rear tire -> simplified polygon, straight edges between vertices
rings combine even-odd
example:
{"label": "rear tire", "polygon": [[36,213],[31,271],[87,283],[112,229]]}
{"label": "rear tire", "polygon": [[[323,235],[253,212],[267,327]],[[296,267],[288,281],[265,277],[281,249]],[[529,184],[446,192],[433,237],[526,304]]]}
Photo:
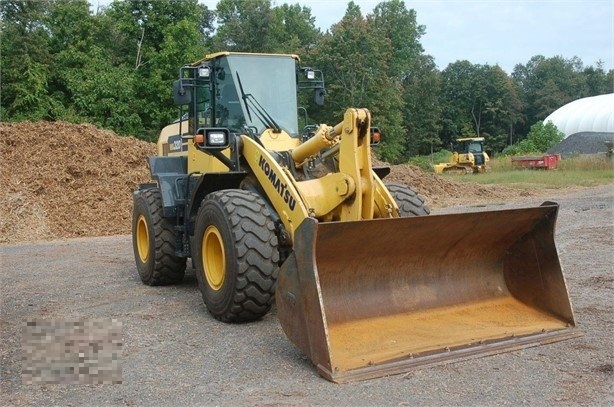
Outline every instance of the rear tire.
{"label": "rear tire", "polygon": [[386,187],[394,199],[399,208],[400,216],[402,217],[421,216],[430,215],[430,208],[424,203],[424,198],[411,188],[403,184],[397,183],[388,183]]}
{"label": "rear tire", "polygon": [[157,187],[145,190],[137,191],[134,200],[134,204],[132,224],[132,235],[135,260],[139,275],[143,283],[151,286],[178,283],[183,279],[186,266],[186,259],[175,255],[175,245],[176,237],[173,224],[169,219],[162,217],[162,200],[160,191]]}
{"label": "rear tire", "polygon": [[233,189],[218,191],[207,195],[201,204],[196,219],[193,249],[192,252],[199,288],[208,311],[217,319],[226,322],[244,322],[256,320],[267,314],[274,302],[275,284],[279,270],[278,240],[275,231],[275,225],[265,201],[256,193],[244,190]]}

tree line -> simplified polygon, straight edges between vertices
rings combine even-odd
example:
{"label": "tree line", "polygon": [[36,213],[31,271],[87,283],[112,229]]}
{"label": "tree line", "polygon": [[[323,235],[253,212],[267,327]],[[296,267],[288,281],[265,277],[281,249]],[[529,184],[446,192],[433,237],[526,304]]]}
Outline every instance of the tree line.
{"label": "tree line", "polygon": [[317,28],[309,7],[293,4],[274,5],[271,0],[220,0],[214,10],[194,0],[116,1],[96,11],[84,0],[2,0],[0,53],[2,74],[0,113],[2,121],[41,120],[60,120],[89,123],[148,140],[155,140],[161,128],[177,118],[177,108],[172,105],[171,85],[181,65],[202,58],[205,54],[218,51],[293,53],[300,55],[303,64],[323,70],[327,92],[325,106],[309,106],[308,110],[313,122],[336,124],[347,107],[367,107],[385,136],[378,154],[389,162],[403,162],[412,156],[446,148],[459,136],[485,136],[487,148],[496,152],[526,138],[531,126],[561,106],[575,99],[613,92],[614,71],[605,71],[601,61],[586,67],[579,58],[534,56],[524,64],[519,63],[509,75],[499,67],[456,60],[441,71],[419,43],[427,27],[417,24],[417,14],[400,0],[382,1],[366,16],[354,2],[349,2],[344,16],[325,33]]}

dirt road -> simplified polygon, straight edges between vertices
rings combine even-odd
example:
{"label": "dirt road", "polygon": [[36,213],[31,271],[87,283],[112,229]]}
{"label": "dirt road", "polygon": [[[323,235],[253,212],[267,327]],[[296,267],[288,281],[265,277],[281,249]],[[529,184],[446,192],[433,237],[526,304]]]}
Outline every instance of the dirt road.
{"label": "dirt road", "polygon": [[[578,325],[585,335],[572,340],[480,359],[417,370],[408,374],[343,385],[332,384],[319,377],[313,367],[284,336],[274,311],[256,324],[230,325],[217,322],[206,312],[192,271],[181,285],[151,288],[141,284],[135,269],[129,236],[75,239],[38,243],[0,246],[2,299],[0,324],[2,335],[0,346],[2,404],[23,405],[346,405],[614,405],[613,377],[614,289],[614,189],[611,185],[564,192],[553,192],[549,198],[561,204],[556,239]],[[122,384],[86,385],[22,385],[21,345],[23,320],[34,317],[47,319],[88,318],[113,318],[122,322],[123,344]],[[531,197],[521,202],[499,202],[469,209],[477,210],[538,204],[544,199]],[[460,210],[447,207],[446,212]]]}

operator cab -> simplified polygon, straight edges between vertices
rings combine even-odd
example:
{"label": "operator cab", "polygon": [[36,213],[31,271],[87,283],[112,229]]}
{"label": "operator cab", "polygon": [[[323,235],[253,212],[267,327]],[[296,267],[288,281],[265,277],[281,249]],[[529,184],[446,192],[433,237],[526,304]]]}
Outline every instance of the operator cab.
{"label": "operator cab", "polygon": [[460,154],[472,154],[474,159],[474,165],[483,165],[487,160],[487,156],[485,155],[483,145],[484,141],[484,137],[477,137],[475,138],[466,138],[458,139],[457,143],[454,147],[454,151]]}
{"label": "operator cab", "polygon": [[278,133],[283,130],[287,135],[298,140],[300,136],[297,106],[298,102],[297,93],[300,89],[315,89],[315,103],[323,104],[324,84],[322,72],[300,66],[299,56],[278,54],[269,55],[222,52],[208,55],[203,59],[180,69],[180,79],[173,84],[173,96],[176,105],[188,107],[187,116],[184,109],[179,113],[182,120],[163,129],[158,144],[159,154],[166,155],[185,152],[187,147],[186,139],[208,128],[223,128],[228,130],[230,134],[248,134],[259,137],[269,130]]}
{"label": "operator cab", "polygon": [[290,135],[298,136],[297,103],[297,89],[296,66],[299,61],[291,55],[269,55],[224,54],[220,56],[199,64],[199,69],[191,71],[205,75],[196,77],[196,85],[194,89],[193,102],[190,106],[190,119],[197,119],[194,124],[196,128],[211,127],[225,127],[233,132],[240,133],[250,129],[259,135],[268,128],[267,120],[254,112],[246,102],[246,98],[254,98],[270,116]]}
{"label": "operator cab", "polygon": [[454,152],[455,151],[462,154],[473,153],[483,153],[483,138],[471,138],[469,139],[458,139],[458,142],[454,148]]}

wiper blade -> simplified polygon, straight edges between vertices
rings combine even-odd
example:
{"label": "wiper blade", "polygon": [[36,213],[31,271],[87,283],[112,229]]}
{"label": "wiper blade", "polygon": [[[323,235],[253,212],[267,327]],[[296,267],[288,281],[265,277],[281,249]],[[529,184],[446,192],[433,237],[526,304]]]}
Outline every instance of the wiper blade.
{"label": "wiper blade", "polygon": [[250,122],[252,122],[251,114],[248,103],[247,102],[248,95],[245,94],[238,72],[236,72],[236,74],[242,99]]}
{"label": "wiper blade", "polygon": [[249,118],[250,122],[252,121],[250,110],[250,104],[252,108],[253,108],[257,118],[268,128],[273,129],[274,133],[278,133],[282,130],[280,127],[266,110],[257,100],[252,94],[246,94],[243,89],[239,74],[236,72],[237,79],[242,98]]}

